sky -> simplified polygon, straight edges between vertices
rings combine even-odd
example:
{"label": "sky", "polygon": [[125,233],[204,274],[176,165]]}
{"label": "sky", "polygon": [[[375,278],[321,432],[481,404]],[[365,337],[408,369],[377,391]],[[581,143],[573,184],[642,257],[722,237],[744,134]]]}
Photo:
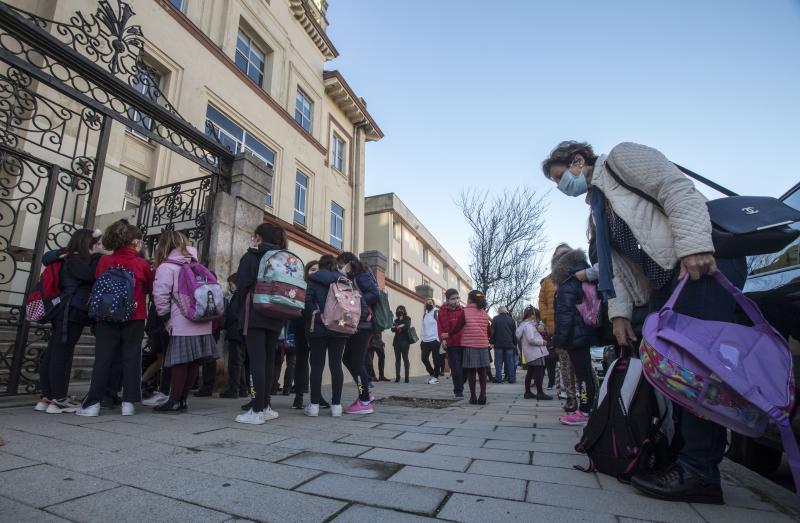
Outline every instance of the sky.
{"label": "sky", "polygon": [[[741,194],[779,196],[800,180],[795,161],[800,149],[800,0],[551,1],[527,0],[329,0],[329,35],[341,55],[325,67],[340,70],[385,133],[385,138],[366,147],[366,194],[396,193],[466,271],[470,262],[468,242],[471,233],[455,202],[461,189],[474,188],[494,194],[527,185],[549,200],[545,235],[551,248],[563,241],[583,247],[588,209],[582,198],[566,198],[542,174],[540,164],[554,146],[566,138],[590,142],[599,154],[626,140],[656,147],[671,159]],[[721,196],[712,190],[700,189],[711,198]]]}

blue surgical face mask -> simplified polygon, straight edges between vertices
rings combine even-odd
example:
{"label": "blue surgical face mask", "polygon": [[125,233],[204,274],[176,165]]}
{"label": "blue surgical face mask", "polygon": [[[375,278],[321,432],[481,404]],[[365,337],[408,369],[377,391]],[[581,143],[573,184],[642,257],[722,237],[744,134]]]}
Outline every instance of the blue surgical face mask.
{"label": "blue surgical face mask", "polygon": [[576,175],[567,169],[563,174],[558,184],[558,189],[567,196],[577,197],[586,193],[588,189],[587,182],[584,174]]}

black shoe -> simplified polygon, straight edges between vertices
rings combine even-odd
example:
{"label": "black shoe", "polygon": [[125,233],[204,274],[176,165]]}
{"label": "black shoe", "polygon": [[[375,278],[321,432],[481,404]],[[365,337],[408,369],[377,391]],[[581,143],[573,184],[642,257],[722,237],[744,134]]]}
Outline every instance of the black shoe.
{"label": "black shoe", "polygon": [[219,396],[220,398],[235,399],[239,397],[239,392],[234,390],[227,390],[225,391],[220,393]]}
{"label": "black shoe", "polygon": [[303,404],[303,400],[302,396],[296,396],[291,408],[297,410],[301,410],[304,408]]}
{"label": "black shoe", "polygon": [[536,399],[539,400],[552,400],[553,398],[552,396],[542,393],[536,395]]}
{"label": "black shoe", "polygon": [[282,393],[283,396],[288,396],[290,395],[290,391],[289,388],[285,387],[284,386]]}
{"label": "black shoe", "polygon": [[179,409],[182,411],[188,411],[188,407],[187,398],[185,397],[181,397],[179,405]]}
{"label": "black shoe", "polygon": [[180,402],[170,399],[164,403],[153,408],[153,412],[158,413],[162,413],[177,414],[182,413],[180,406]]}
{"label": "black shoe", "polygon": [[690,471],[686,470],[678,464],[673,464],[661,472],[640,476],[633,476],[631,483],[636,490],[650,497],[670,501],[681,501],[689,503],[724,504],[722,490],[719,482],[710,482]]}
{"label": "black shoe", "polygon": [[472,405],[476,405],[478,404],[478,400],[474,397],[471,397],[469,401],[469,404]]}
{"label": "black shoe", "polygon": [[399,383],[400,382],[400,378],[399,376],[395,378],[395,383]]}
{"label": "black shoe", "polygon": [[514,380],[509,380],[508,383],[510,384],[514,384],[517,382]]}
{"label": "black shoe", "polygon": [[249,402],[241,406],[241,410],[245,411],[249,411],[252,407],[253,405],[253,401],[252,398]]}
{"label": "black shoe", "polygon": [[487,401],[486,397],[487,396],[483,395],[478,398],[478,404],[481,405],[486,405]]}
{"label": "black shoe", "polygon": [[405,383],[408,384],[409,382],[409,378],[407,377],[405,377]]}
{"label": "black shoe", "polygon": [[325,409],[329,409],[330,407],[330,403],[329,403],[323,398],[321,398],[319,404],[320,408]]}
{"label": "black shoe", "polygon": [[524,399],[536,399],[537,397],[536,395],[531,392],[527,391],[524,394]]}
{"label": "black shoe", "polygon": [[208,397],[212,396],[213,391],[212,390],[204,389],[200,389],[194,393],[195,398],[196,397]]}
{"label": "black shoe", "polygon": [[462,399],[464,398],[464,394],[461,392],[457,392],[453,394],[456,399]]}

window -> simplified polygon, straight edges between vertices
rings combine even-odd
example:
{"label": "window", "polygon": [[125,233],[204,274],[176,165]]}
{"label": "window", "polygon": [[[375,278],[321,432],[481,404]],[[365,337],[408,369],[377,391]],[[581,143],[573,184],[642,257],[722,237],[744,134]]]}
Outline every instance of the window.
{"label": "window", "polygon": [[296,98],[295,120],[299,124],[308,132],[311,133],[312,129],[313,107],[313,103],[309,97],[300,89],[298,87]]}
{"label": "window", "polygon": [[429,251],[427,247],[423,247],[423,263],[426,265],[430,264],[429,263]]}
{"label": "window", "polygon": [[308,194],[308,177],[298,170],[296,174],[295,196],[294,203],[294,221],[305,226],[306,224],[307,194]]}
{"label": "window", "polygon": [[342,173],[345,173],[345,142],[334,132],[333,137],[331,150],[332,152],[332,164],[335,169]]}
{"label": "window", "polygon": [[344,216],[344,209],[334,202],[331,202],[330,221],[330,239],[329,243],[333,246],[339,249],[343,248]]}
{"label": "window", "polygon": [[135,177],[131,176],[126,176],[126,182],[125,195],[123,205],[123,210],[134,209],[139,208],[141,201],[141,197],[146,187],[146,182]]}
{"label": "window", "polygon": [[393,260],[393,280],[397,282],[401,282],[401,273],[400,262],[396,260]]}
{"label": "window", "polygon": [[185,6],[185,0],[170,0],[170,2],[174,8],[181,12],[184,12]]}
{"label": "window", "polygon": [[401,241],[402,227],[401,223],[396,221],[395,223],[394,221],[394,239],[398,241]]}
{"label": "window", "polygon": [[238,34],[235,58],[235,63],[243,72],[260,86],[262,85],[264,76],[265,54],[249,37],[240,30]]}
{"label": "window", "polygon": [[445,283],[446,286],[449,280],[449,271],[447,266],[446,265],[443,269],[443,275]]}
{"label": "window", "polygon": [[422,285],[429,286],[430,286],[430,282],[427,278],[423,276],[422,279]]}
{"label": "window", "polygon": [[[248,151],[274,169],[275,163],[275,152],[248,133],[221,112],[209,104],[207,110],[207,116],[206,133],[217,137],[221,144],[233,153]],[[265,203],[268,206],[272,207],[272,199],[271,188],[269,188]]]}
{"label": "window", "polygon": [[[157,101],[160,94],[160,90],[161,76],[153,69],[143,65],[139,65],[139,69],[131,82],[133,89],[142,94],[153,101]],[[153,120],[136,109],[131,106],[127,112],[128,117],[133,121],[148,130],[153,130],[155,126]],[[136,131],[136,128],[128,128],[131,132],[144,139],[148,138],[144,135]]]}

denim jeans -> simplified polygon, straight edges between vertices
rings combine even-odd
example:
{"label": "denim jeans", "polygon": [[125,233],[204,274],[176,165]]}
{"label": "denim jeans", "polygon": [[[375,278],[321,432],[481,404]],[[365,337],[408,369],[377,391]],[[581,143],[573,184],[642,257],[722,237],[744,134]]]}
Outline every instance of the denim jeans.
{"label": "denim jeans", "polygon": [[463,394],[464,383],[463,364],[463,347],[447,347],[447,353],[448,361],[451,372],[451,377],[453,384],[454,394]]}
{"label": "denim jeans", "polygon": [[515,382],[516,373],[515,356],[514,348],[501,348],[495,347],[495,358],[494,362],[495,366],[495,379],[502,382],[503,376],[503,366],[505,363],[505,377],[509,383]]}
{"label": "denim jeans", "polygon": [[[727,432],[725,428],[713,422],[701,419],[676,405],[679,444],[682,443],[677,460],[680,465],[710,481],[719,482],[720,478],[718,466],[723,457],[727,439]],[[716,321],[731,321],[733,317],[735,302],[732,296],[709,277],[704,277],[697,281],[689,281],[673,309],[677,312],[700,319]],[[718,268],[738,289],[743,287],[746,277],[746,265],[744,257],[739,259],[716,259]],[[650,305],[651,311],[659,310],[667,300],[678,282],[677,278],[671,284],[653,294]]]}

